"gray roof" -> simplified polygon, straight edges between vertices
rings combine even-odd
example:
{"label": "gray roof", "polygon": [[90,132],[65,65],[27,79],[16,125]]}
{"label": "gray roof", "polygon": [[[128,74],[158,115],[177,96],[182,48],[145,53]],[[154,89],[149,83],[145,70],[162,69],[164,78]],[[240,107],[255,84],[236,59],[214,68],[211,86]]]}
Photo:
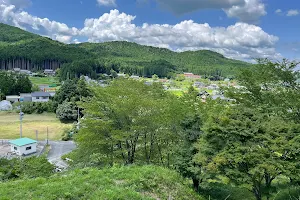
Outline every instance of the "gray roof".
{"label": "gray roof", "polygon": [[50,93],[46,92],[33,92],[32,95],[32,97],[50,97],[51,96]]}

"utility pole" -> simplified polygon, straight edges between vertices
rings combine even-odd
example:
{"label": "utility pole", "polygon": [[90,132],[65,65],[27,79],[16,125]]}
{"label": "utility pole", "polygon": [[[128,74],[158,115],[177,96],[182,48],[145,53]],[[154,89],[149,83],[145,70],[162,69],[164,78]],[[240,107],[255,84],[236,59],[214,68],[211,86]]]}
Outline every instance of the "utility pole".
{"label": "utility pole", "polygon": [[36,130],[36,141],[38,141],[38,130]]}
{"label": "utility pole", "polygon": [[48,144],[48,137],[49,139],[48,130],[48,126],[47,129],[47,146]]}
{"label": "utility pole", "polygon": [[22,106],[21,102],[23,102],[23,99],[20,98],[19,102],[20,100],[20,111],[19,116],[20,114],[20,138],[22,138],[22,121],[24,114],[22,111]]}
{"label": "utility pole", "polygon": [[22,138],[22,121],[24,114],[20,109],[20,114],[19,112],[20,118],[20,138]]}

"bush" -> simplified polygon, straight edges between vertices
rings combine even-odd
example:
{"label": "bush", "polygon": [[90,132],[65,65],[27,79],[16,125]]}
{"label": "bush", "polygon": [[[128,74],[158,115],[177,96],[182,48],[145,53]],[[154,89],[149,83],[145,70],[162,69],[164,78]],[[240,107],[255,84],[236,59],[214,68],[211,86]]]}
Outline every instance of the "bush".
{"label": "bush", "polygon": [[70,102],[64,102],[61,104],[59,104],[56,110],[56,114],[57,118],[61,120],[62,121],[75,121],[77,119],[78,115],[78,111],[75,104],[74,104]]}
{"label": "bush", "polygon": [[278,193],[274,199],[275,200],[299,200],[300,198],[300,188],[299,186],[297,187],[293,187],[283,190],[282,191]]}
{"label": "bush", "polygon": [[20,106],[21,108],[23,113],[28,114],[32,114],[34,113],[41,114],[45,112],[53,113],[55,111],[54,106],[52,101],[48,101],[50,102],[43,102],[45,103],[39,102],[32,102],[16,103],[14,104],[14,108],[18,113],[20,110]]}
{"label": "bush", "polygon": [[233,186],[223,184],[219,183],[210,183],[209,185],[204,188],[202,188],[200,189],[200,193],[208,199],[215,200],[220,200],[224,199],[229,200],[242,200],[240,199],[247,200],[255,200],[255,198],[253,194],[248,190],[244,188],[233,187]]}

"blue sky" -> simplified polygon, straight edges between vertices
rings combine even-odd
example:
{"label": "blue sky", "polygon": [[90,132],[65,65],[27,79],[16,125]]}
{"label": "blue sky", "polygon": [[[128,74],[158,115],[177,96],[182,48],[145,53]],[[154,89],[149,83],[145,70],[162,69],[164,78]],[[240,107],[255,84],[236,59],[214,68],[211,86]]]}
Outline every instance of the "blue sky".
{"label": "blue sky", "polygon": [[300,2],[295,0],[168,0],[50,0],[0,0],[0,22],[19,27],[23,29],[67,43],[88,42],[101,42],[117,40],[124,40],[152,46],[164,47],[176,51],[207,49],[213,50],[235,59],[248,60],[259,57],[266,57],[274,59],[280,59],[284,57],[291,59],[300,59]]}

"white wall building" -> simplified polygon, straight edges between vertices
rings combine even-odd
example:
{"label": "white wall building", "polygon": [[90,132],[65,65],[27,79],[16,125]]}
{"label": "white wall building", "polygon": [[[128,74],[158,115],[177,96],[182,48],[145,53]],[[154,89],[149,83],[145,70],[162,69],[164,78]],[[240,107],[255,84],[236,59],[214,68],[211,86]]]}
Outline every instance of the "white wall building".
{"label": "white wall building", "polygon": [[21,138],[19,139],[18,139],[10,141],[11,148],[11,152],[13,152],[20,156],[24,155],[28,155],[31,154],[36,153],[37,141],[27,138]]}
{"label": "white wall building", "polygon": [[51,97],[50,93],[46,92],[35,92],[31,94],[32,96],[32,102],[48,102],[50,99],[50,95]]}
{"label": "white wall building", "polygon": [[19,102],[20,96],[14,95],[8,95],[10,96],[6,96],[6,100],[12,102],[12,103]]}

